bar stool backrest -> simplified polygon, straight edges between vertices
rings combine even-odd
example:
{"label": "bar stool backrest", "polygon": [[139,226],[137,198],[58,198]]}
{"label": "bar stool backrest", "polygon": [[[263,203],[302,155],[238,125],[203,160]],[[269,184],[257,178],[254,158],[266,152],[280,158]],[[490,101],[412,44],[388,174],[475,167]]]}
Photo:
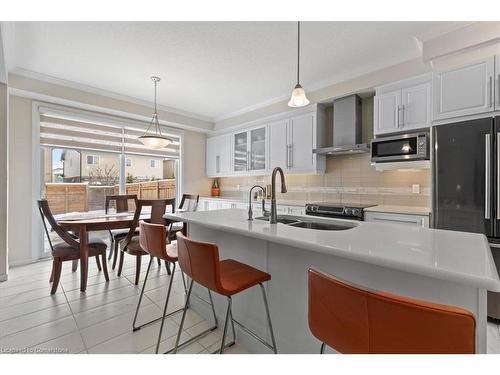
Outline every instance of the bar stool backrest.
{"label": "bar stool backrest", "polygon": [[199,199],[199,195],[185,194],[183,194],[179,208],[191,212],[196,211],[198,205]]}
{"label": "bar stool backrest", "polygon": [[197,283],[209,289],[217,292],[223,290],[220,280],[220,270],[219,253],[217,245],[209,243],[200,242],[189,239],[181,233],[177,233],[177,240],[178,260],[181,270]]}
{"label": "bar stool backrest", "polygon": [[167,239],[167,233],[165,225],[148,223],[141,220],[140,225],[140,231],[139,240],[141,248],[147,252],[152,256],[163,260],[172,261],[168,255],[166,251]]}
{"label": "bar stool backrest", "polygon": [[314,336],[327,345],[342,353],[428,354],[432,353],[451,354],[475,353],[475,335],[476,323],[473,314],[465,309],[408,298],[384,292],[370,291],[341,281],[316,269],[308,269],[308,286],[309,290],[308,301],[309,310],[308,315],[310,329]]}

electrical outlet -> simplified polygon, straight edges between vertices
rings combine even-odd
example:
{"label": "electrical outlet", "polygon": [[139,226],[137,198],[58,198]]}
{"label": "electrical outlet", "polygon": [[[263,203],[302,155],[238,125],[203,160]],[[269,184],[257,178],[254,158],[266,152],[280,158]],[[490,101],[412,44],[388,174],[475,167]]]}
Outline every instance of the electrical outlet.
{"label": "electrical outlet", "polygon": [[413,184],[412,187],[412,192],[415,194],[419,194],[420,192],[420,185],[418,184]]}

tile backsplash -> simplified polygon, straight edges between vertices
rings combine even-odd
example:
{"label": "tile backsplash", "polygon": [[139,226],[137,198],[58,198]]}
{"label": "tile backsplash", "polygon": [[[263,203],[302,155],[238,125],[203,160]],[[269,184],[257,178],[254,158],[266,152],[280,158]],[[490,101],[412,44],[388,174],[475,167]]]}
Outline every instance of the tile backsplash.
{"label": "tile backsplash", "polygon": [[[278,198],[311,202],[316,201],[332,201],[346,203],[354,203],[388,205],[425,206],[429,207],[431,203],[431,170],[376,171],[370,164],[370,153],[362,154],[327,157],[326,173],[319,175],[285,175],[288,190],[287,194],[278,194]],[[250,188],[256,184],[265,185],[270,183],[270,175],[264,176],[240,177],[229,177],[219,179],[222,196],[229,197],[246,197]],[[412,192],[412,184],[420,184],[420,190],[418,194]]]}

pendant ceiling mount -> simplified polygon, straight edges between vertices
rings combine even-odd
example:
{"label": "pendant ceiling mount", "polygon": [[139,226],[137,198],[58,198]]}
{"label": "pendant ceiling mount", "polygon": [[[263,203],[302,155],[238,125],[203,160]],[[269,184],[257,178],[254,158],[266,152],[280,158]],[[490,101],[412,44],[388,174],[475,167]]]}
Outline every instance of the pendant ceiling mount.
{"label": "pendant ceiling mount", "polygon": [[292,92],[290,100],[288,104],[289,107],[301,107],[306,106],[311,102],[307,98],[304,90],[300,84],[300,20],[297,23],[297,83]]}
{"label": "pendant ceiling mount", "polygon": [[174,141],[167,137],[162,134],[159,122],[159,118],[157,108],[157,85],[160,80],[160,78],[156,76],[152,76],[151,79],[154,83],[155,87],[154,96],[154,112],[151,120],[149,126],[144,134],[137,138],[146,146],[155,149],[160,149],[166,147]]}

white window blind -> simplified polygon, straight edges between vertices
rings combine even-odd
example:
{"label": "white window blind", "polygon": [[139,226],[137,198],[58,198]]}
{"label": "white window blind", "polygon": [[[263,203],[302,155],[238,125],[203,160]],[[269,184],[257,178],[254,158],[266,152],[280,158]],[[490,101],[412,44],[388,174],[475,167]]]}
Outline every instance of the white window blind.
{"label": "white window blind", "polygon": [[117,153],[157,156],[172,158],[179,158],[180,154],[180,136],[174,131],[162,126],[162,133],[174,141],[165,148],[157,150],[148,148],[141,143],[137,138],[144,134],[147,124],[138,124],[123,122],[116,120],[107,124],[102,121],[89,121],[75,118],[71,118],[71,115],[61,115],[49,113],[40,114],[40,144],[44,146],[112,152]]}

